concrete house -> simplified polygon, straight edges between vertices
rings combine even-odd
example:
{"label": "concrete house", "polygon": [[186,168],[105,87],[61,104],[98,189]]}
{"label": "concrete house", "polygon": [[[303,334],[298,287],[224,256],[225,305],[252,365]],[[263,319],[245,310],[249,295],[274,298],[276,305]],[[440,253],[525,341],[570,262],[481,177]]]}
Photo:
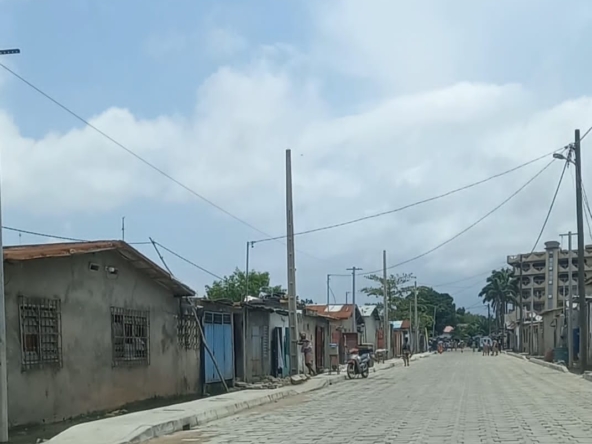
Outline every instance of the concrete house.
{"label": "concrete house", "polygon": [[376,305],[365,305],[359,307],[360,313],[364,320],[363,329],[361,333],[361,342],[375,345],[374,346],[375,350],[383,347],[382,332],[381,317],[378,309]]}
{"label": "concrete house", "polygon": [[194,316],[182,298],[195,295],[193,291],[124,241],[97,241],[9,247],[4,250],[8,373],[8,411],[10,426],[44,422],[55,422],[90,412],[114,409],[131,402],[157,397],[166,397],[200,392],[200,343]]}

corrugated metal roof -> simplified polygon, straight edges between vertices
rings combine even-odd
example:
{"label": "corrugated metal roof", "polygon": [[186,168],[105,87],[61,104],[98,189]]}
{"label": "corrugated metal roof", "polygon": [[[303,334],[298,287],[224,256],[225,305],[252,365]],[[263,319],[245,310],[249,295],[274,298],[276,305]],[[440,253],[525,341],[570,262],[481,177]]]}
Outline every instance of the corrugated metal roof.
{"label": "corrugated metal roof", "polygon": [[87,242],[75,242],[4,247],[4,261],[15,262],[49,258],[56,258],[110,251],[116,251],[135,268],[146,275],[151,279],[171,291],[174,296],[194,296],[196,292],[176,279],[163,269],[130,245],[123,241],[91,241]]}
{"label": "corrugated metal roof", "polygon": [[443,333],[452,333],[454,331],[454,327],[450,326],[446,326],[443,331]]}
{"label": "corrugated metal roof", "polygon": [[353,304],[342,305],[306,305],[307,308],[321,314],[329,315],[334,318],[340,320],[348,319],[351,317],[353,310]]}
{"label": "corrugated metal roof", "polygon": [[409,320],[401,320],[397,321],[392,321],[390,322],[392,329],[408,329],[410,328],[410,324]]}
{"label": "corrugated metal roof", "polygon": [[379,319],[380,318],[378,310],[376,306],[377,305],[366,305],[362,306],[359,306],[358,308],[360,312],[363,317],[373,317],[377,319]]}

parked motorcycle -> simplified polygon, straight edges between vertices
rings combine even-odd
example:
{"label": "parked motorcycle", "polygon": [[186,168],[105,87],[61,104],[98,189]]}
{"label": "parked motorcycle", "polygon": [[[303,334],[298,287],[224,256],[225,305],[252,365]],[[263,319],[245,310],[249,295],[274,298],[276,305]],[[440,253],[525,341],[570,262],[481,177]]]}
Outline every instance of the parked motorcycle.
{"label": "parked motorcycle", "polygon": [[359,375],[363,378],[367,378],[369,375],[370,358],[369,354],[359,355],[357,350],[353,349],[351,352],[349,360],[348,359],[346,370],[348,379],[352,379]]}

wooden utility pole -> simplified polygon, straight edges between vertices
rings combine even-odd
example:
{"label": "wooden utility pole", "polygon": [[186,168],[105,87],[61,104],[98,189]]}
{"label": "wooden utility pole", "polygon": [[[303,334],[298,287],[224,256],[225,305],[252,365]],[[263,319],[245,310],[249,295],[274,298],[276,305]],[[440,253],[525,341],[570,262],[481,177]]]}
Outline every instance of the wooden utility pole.
{"label": "wooden utility pole", "polygon": [[289,333],[290,331],[290,375],[297,375],[299,372],[298,359],[298,330],[297,315],[296,292],[296,280],[295,257],[293,207],[292,184],[291,157],[291,149],[286,150],[286,211],[287,233],[287,269],[288,291]]}

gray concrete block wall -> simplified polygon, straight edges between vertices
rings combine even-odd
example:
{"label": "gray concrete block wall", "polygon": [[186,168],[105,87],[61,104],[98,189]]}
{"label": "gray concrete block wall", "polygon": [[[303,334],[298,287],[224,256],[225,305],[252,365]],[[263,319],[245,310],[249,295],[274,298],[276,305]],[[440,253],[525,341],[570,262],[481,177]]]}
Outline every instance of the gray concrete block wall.
{"label": "gray concrete block wall", "polygon": [[[58,421],[90,412],[114,409],[128,403],[156,397],[165,397],[200,392],[199,350],[185,350],[177,344],[177,319],[179,301],[167,290],[134,268],[115,251],[92,254],[5,264],[9,406],[9,423],[13,425]],[[61,302],[62,352],[63,366],[59,369],[35,369],[22,371],[18,302],[18,295],[32,297],[59,298]],[[111,306],[150,311],[150,365],[130,367],[112,367]],[[105,266],[115,266],[119,271],[117,277],[107,276]],[[89,262],[100,264],[100,271],[90,271]]]}

